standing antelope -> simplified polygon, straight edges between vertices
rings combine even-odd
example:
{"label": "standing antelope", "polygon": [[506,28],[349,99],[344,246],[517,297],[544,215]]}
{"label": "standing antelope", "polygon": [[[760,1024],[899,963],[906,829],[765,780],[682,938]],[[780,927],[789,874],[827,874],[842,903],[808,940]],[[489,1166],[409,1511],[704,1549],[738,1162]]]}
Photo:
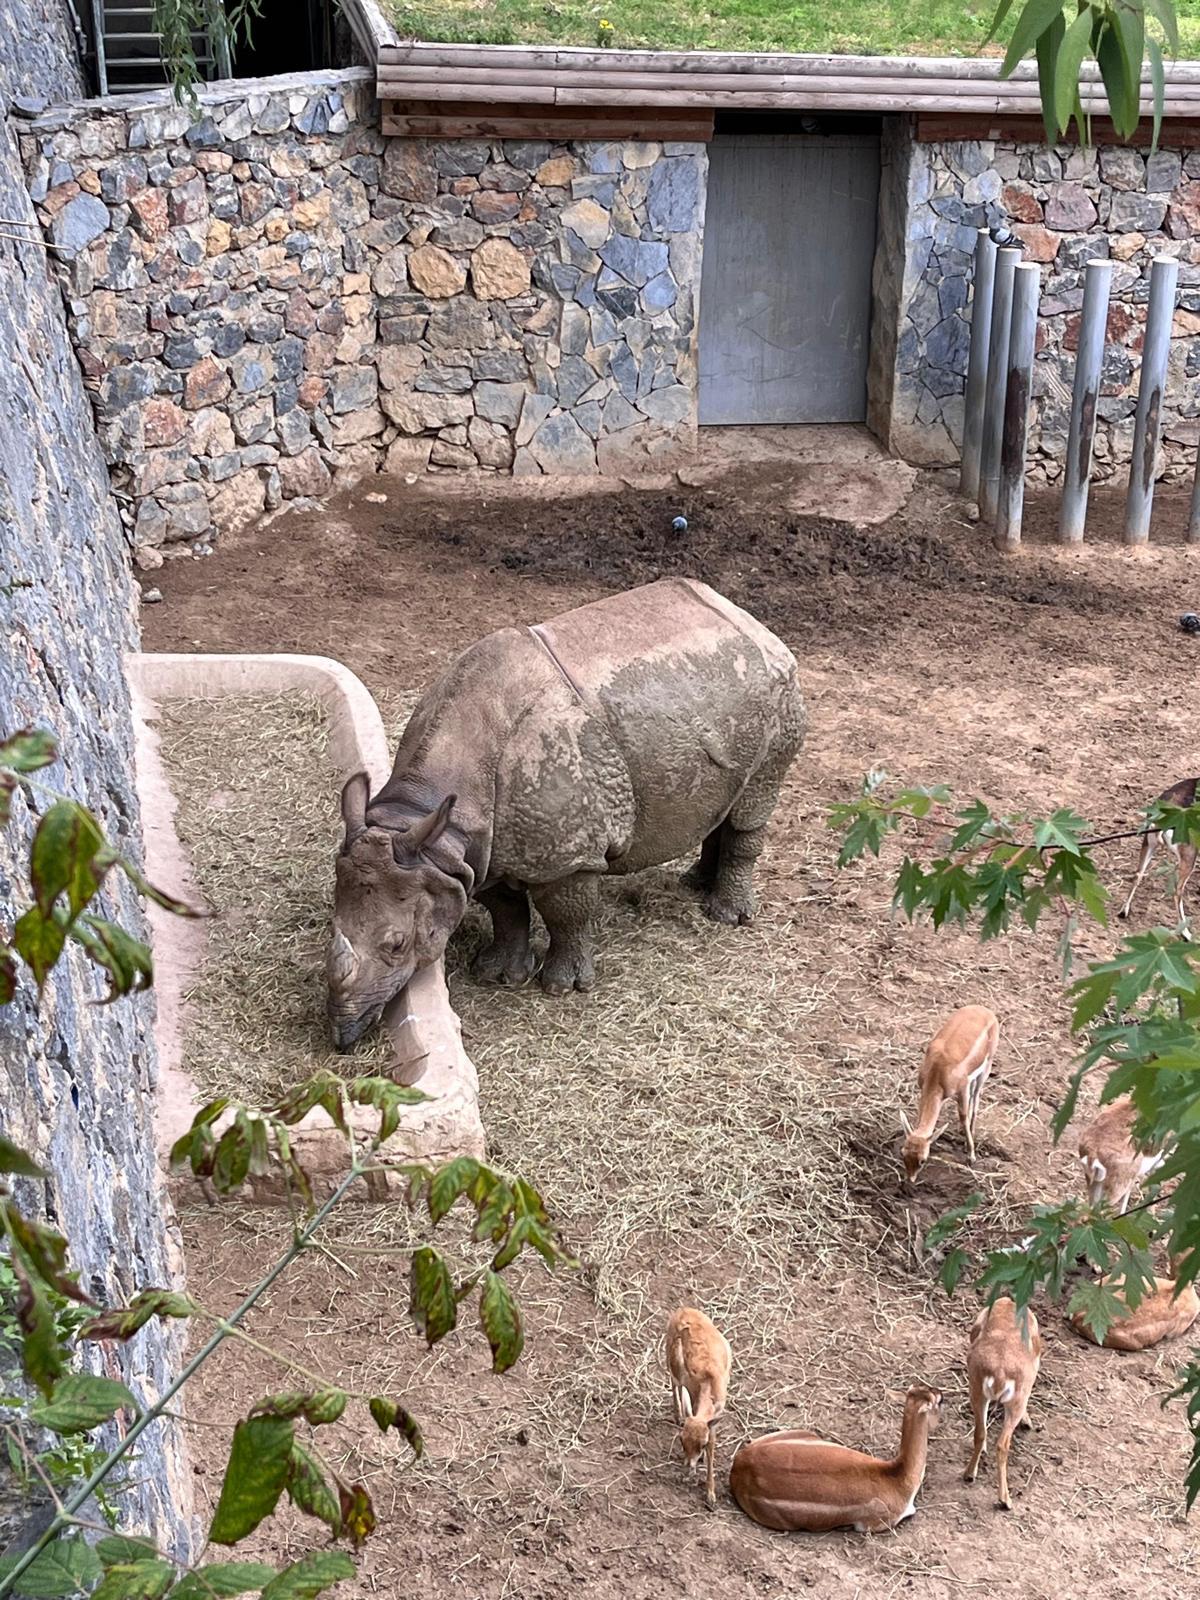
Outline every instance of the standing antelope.
{"label": "standing antelope", "polygon": [[929,1433],[936,1423],[942,1400],[941,1391],[920,1384],[912,1386],[906,1394],[899,1453],[893,1460],[883,1460],[826,1440],[803,1430],[781,1430],[745,1444],[735,1453],[730,1476],[731,1491],[742,1510],[753,1520],[775,1530],[820,1532],[848,1526],[865,1533],[884,1532],[914,1514],[916,1498],[925,1475]]}
{"label": "standing antelope", "polygon": [[901,1112],[906,1135],[903,1151],[904,1170],[910,1184],[927,1160],[944,1100],[955,1098],[970,1162],[975,1160],[974,1128],[983,1086],[989,1074],[999,1038],[999,1020],[989,1008],[975,1005],[960,1008],[946,1021],[928,1045],[917,1077],[920,1095],[917,1123],[913,1127]]}
{"label": "standing antelope", "polygon": [[[1162,832],[1150,831],[1145,834],[1140,850],[1135,877],[1126,900],[1118,914],[1122,918],[1128,917],[1135,894],[1147,871],[1159,842],[1165,845],[1175,860],[1175,899],[1177,920],[1185,936],[1191,938],[1184,902],[1184,896],[1187,885],[1195,870],[1197,859],[1197,847],[1185,842],[1177,843],[1169,830]],[[1181,807],[1195,805],[1200,776],[1181,780],[1163,791],[1155,803]]]}
{"label": "standing antelope", "polygon": [[1101,1111],[1079,1136],[1078,1151],[1089,1201],[1097,1206],[1103,1198],[1122,1215],[1126,1212],[1134,1186],[1163,1163],[1166,1152],[1144,1150],[1134,1142],[1133,1131],[1136,1120],[1136,1109],[1130,1095],[1119,1097]]}
{"label": "standing antelope", "polygon": [[1035,1314],[1027,1307],[1023,1318],[1017,1316],[1013,1299],[1003,1297],[981,1312],[970,1330],[967,1363],[974,1428],[973,1451],[964,1477],[973,1483],[987,1446],[988,1408],[993,1402],[1003,1407],[1004,1419],[997,1447],[1000,1507],[1011,1510],[1007,1476],[1007,1462],[1013,1434],[1018,1425],[1029,1426],[1026,1415],[1029,1398],[1038,1374],[1043,1346]]}
{"label": "standing antelope", "polygon": [[694,1477],[702,1454],[706,1454],[706,1502],[710,1510],[715,1507],[715,1423],[725,1408],[731,1364],[731,1345],[706,1315],[695,1308],[684,1306],[671,1313],[666,1330],[666,1364],[671,1386],[676,1420],[681,1428],[681,1445]]}

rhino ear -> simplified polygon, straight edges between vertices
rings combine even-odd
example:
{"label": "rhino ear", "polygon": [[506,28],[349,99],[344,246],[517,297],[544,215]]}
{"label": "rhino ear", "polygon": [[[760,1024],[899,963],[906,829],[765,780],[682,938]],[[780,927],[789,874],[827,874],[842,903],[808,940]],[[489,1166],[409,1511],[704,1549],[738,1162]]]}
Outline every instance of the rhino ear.
{"label": "rhino ear", "polygon": [[347,842],[352,835],[364,829],[366,825],[366,812],[370,789],[369,779],[366,773],[360,771],[351,776],[344,785],[341,796],[341,812],[346,831]]}
{"label": "rhino ear", "polygon": [[403,834],[396,836],[395,849],[397,860],[411,859],[437,840],[446,829],[457,797],[452,794],[447,796],[435,810],[412,824]]}

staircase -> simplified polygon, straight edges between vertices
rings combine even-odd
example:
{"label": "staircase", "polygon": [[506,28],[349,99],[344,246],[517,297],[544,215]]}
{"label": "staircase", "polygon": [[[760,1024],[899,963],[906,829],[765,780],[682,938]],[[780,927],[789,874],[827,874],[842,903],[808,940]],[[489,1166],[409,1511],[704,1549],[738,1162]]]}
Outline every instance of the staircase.
{"label": "staircase", "polygon": [[[163,59],[161,34],[156,30],[153,3],[130,4],[115,0],[91,0],[97,45],[96,56],[98,91],[101,95],[135,93],[169,86],[171,80]],[[221,39],[214,40],[207,30],[192,34],[192,45],[200,76],[205,79],[232,76],[227,43]]]}

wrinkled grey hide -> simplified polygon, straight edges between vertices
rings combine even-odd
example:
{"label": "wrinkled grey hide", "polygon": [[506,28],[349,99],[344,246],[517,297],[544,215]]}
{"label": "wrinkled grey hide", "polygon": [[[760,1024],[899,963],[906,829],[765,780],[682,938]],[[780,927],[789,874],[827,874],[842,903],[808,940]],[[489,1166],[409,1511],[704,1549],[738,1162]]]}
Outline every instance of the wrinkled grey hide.
{"label": "wrinkled grey hide", "polygon": [[532,628],[504,628],[467,649],[419,702],[402,737],[392,776],[372,800],[363,775],[349,781],[342,797],[346,837],[337,865],[334,935],[329,957],[330,1013],[336,1042],[344,1049],[372,1023],[418,967],[438,959],[472,895],[492,913],[495,941],[478,956],[474,971],[485,980],[516,985],[533,975],[528,896],[532,897],[551,935],[540,981],[550,994],[590,988],[593,981],[591,929],[600,875],[633,873],[700,849],[686,882],[703,892],[708,915],[735,926],[753,917],[752,872],[782,780],[803,739],[806,719],[791,652],[753,618],[698,581],[668,578],[575,610]]}

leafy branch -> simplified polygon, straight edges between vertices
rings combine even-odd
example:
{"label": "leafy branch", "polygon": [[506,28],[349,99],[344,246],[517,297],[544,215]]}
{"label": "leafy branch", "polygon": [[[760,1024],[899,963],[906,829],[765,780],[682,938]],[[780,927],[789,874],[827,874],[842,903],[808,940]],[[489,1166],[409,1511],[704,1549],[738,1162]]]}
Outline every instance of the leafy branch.
{"label": "leafy branch", "polygon": [[[1200,1272],[1200,948],[1176,930],[1159,927],[1125,936],[1110,959],[1091,961],[1075,980],[1072,935],[1081,916],[1107,927],[1109,894],[1096,854],[1115,842],[1168,832],[1177,844],[1200,845],[1200,808],[1152,804],[1139,822],[1113,832],[1099,833],[1067,806],[1045,816],[997,815],[979,798],[957,806],[947,787],[893,787],[883,772],[869,773],[856,800],[831,808],[828,825],[840,834],[839,866],[881,854],[890,842],[904,846],[894,875],[893,906],[909,920],[927,916],[935,927],[974,926],[982,940],[998,937],[1019,922],[1036,931],[1051,910],[1066,917],[1061,947],[1072,1029],[1081,1049],[1052,1125],[1056,1141],[1074,1116],[1082,1083],[1089,1074],[1104,1069],[1101,1104],[1129,1094],[1136,1111],[1134,1138],[1139,1147],[1167,1152],[1142,1203],[1122,1215],[1076,1200],[1034,1208],[1018,1244],[990,1249],[972,1240],[970,1230],[978,1195],[937,1221],[924,1239],[927,1251],[940,1258],[938,1278],[951,1294],[967,1279],[990,1301],[1007,1294],[1023,1307],[1039,1292],[1058,1302],[1101,1343],[1114,1321],[1129,1314],[1154,1287],[1153,1249],[1165,1244],[1175,1262],[1178,1289],[1192,1283]],[[1195,1445],[1187,1481],[1188,1504],[1200,1493],[1200,1356],[1183,1373],[1178,1394],[1186,1396]]]}

